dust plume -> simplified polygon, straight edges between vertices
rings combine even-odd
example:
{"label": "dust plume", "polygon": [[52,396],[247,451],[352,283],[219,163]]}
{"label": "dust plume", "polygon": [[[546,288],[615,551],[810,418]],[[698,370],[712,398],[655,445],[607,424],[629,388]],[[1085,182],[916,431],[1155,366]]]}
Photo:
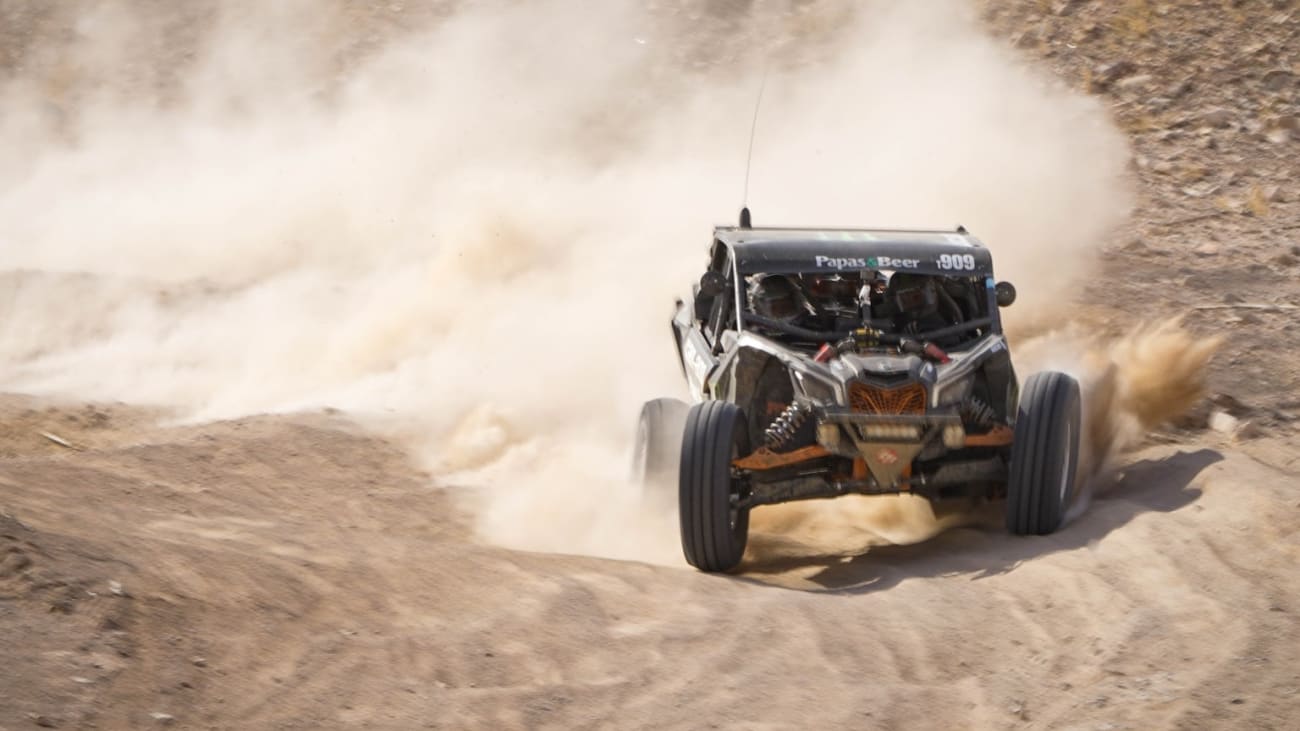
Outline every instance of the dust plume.
{"label": "dust plume", "polygon": [[[633,420],[643,399],[684,395],[666,326],[673,297],[684,293],[704,263],[710,225],[732,220],[738,207],[750,116],[760,80],[766,75],[749,202],[759,223],[969,227],[992,247],[1000,274],[1020,286],[1020,312],[1044,312],[1091,265],[1100,244],[1131,207],[1126,144],[1099,103],[1064,88],[983,33],[971,7],[959,2],[542,2],[405,3],[366,12],[349,3],[192,2],[145,9],[125,1],[47,17],[21,68],[5,68],[0,98],[14,113],[1,120],[0,270],[7,292],[0,330],[0,383],[7,390],[167,405],[192,420],[334,407],[404,440],[444,485],[477,486],[470,499],[483,537],[513,547],[679,563],[674,515],[645,513],[625,477]],[[873,526],[903,541],[902,522],[882,515]]]}
{"label": "dust plume", "polygon": [[1118,337],[1105,338],[1071,326],[1025,338],[1016,345],[1017,368],[1028,371],[1057,370],[1068,373],[1079,381],[1083,396],[1083,437],[1081,441],[1080,478],[1086,483],[1105,476],[1117,458],[1136,445],[1147,433],[1187,412],[1203,394],[1205,367],[1222,342],[1220,337],[1199,337],[1185,328],[1179,318],[1140,324]]}

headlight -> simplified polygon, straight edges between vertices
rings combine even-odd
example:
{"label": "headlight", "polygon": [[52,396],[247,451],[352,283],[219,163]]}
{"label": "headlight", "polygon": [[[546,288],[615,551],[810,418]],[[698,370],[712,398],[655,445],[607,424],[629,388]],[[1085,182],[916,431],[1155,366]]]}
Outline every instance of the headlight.
{"label": "headlight", "polygon": [[944,406],[962,403],[970,394],[974,383],[974,378],[969,374],[949,382],[937,384],[933,387],[932,403],[936,406]]}
{"label": "headlight", "polygon": [[965,446],[966,434],[962,425],[958,424],[951,424],[944,427],[942,434],[942,441],[946,448],[953,449],[959,449]]}

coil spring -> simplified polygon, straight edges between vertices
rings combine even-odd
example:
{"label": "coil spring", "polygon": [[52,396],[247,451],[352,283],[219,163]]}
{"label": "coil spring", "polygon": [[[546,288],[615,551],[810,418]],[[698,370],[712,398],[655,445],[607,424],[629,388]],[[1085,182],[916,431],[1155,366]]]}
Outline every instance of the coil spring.
{"label": "coil spring", "polygon": [[811,413],[811,408],[807,405],[796,401],[788,406],[767,428],[764,433],[764,440],[767,447],[772,448],[780,447],[792,439]]}
{"label": "coil spring", "polygon": [[964,421],[971,424],[982,425],[990,425],[996,421],[996,412],[986,404],[978,398],[970,395],[962,405],[961,414]]}

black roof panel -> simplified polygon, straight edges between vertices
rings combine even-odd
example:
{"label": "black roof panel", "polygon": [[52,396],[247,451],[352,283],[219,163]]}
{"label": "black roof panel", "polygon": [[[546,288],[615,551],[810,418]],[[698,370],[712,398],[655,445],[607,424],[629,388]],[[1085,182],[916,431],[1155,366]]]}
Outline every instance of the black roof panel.
{"label": "black roof panel", "polygon": [[953,231],[763,228],[718,227],[714,238],[734,250],[740,274],[767,273],[798,273],[828,271],[886,270],[948,275],[992,275],[991,254],[974,236]]}

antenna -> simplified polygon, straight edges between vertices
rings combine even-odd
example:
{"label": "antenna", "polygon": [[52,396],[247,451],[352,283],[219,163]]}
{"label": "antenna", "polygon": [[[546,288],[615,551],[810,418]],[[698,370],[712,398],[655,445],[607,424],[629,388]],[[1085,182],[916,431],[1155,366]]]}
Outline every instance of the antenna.
{"label": "antenna", "polygon": [[748,207],[748,193],[753,151],[757,122],[768,75],[768,68],[765,63],[763,74],[755,104],[752,120],[746,160],[746,166],[742,199],[742,210],[740,216],[740,228],[751,228],[751,219]]}

